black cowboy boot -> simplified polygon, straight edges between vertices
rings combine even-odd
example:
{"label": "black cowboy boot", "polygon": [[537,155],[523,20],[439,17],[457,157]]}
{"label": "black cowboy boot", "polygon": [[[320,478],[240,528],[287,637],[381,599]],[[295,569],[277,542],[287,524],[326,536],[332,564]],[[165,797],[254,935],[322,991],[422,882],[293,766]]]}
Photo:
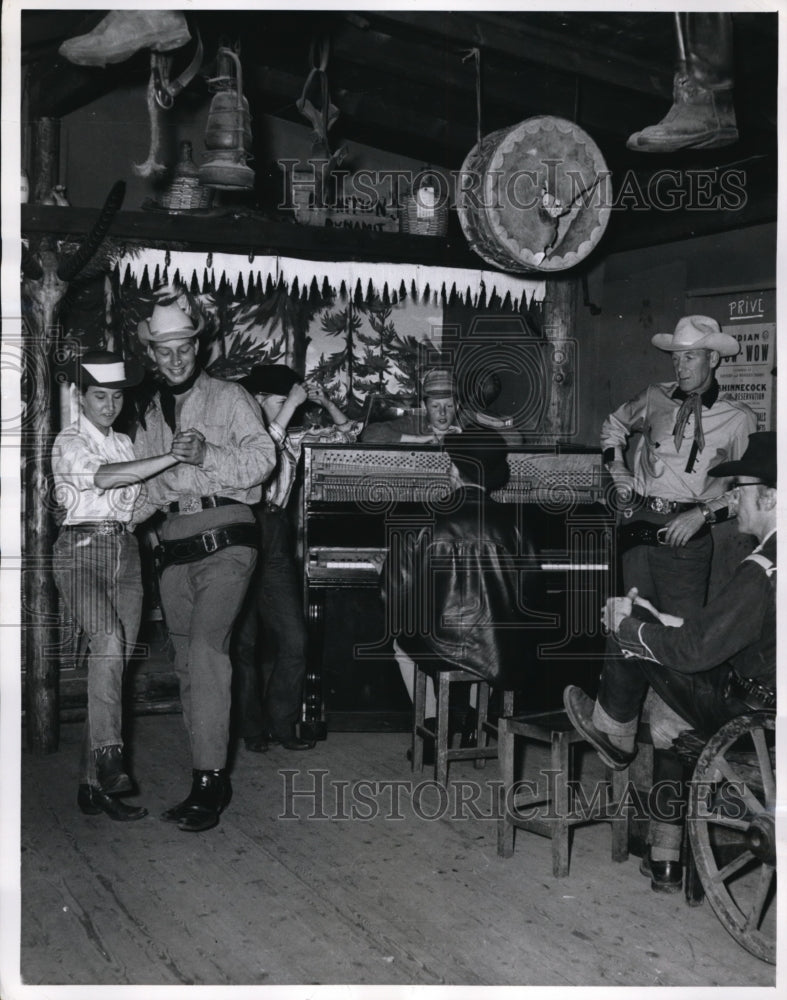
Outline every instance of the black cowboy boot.
{"label": "black cowboy boot", "polygon": [[232,793],[229,777],[224,769],[210,771],[194,769],[191,791],[185,800],[162,814],[163,821],[177,822],[179,829],[189,832],[199,832],[210,829],[218,824],[220,814],[229,803]]}
{"label": "black cowboy boot", "polygon": [[98,784],[102,792],[108,795],[119,794],[133,790],[132,779],[123,771],[122,749],[121,745],[113,745],[98,748],[93,751]]}
{"label": "black cowboy boot", "polygon": [[729,13],[702,12],[686,14],[685,61],[681,59],[674,79],[673,104],[662,121],[630,136],[626,144],[629,149],[645,152],[671,152],[685,148],[716,148],[737,142],[738,136],[733,98],[733,56],[732,19]]}
{"label": "black cowboy boot", "polygon": [[77,805],[83,814],[90,815],[97,815],[104,812],[114,821],[134,821],[147,816],[148,812],[144,807],[135,807],[129,806],[120,800],[107,795],[97,787],[84,783],[78,787]]}

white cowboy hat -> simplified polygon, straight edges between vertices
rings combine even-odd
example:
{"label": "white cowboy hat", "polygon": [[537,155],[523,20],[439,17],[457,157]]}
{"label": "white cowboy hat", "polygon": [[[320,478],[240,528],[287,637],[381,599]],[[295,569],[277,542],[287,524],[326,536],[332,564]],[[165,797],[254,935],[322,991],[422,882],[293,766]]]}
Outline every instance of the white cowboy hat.
{"label": "white cowboy hat", "polygon": [[167,305],[156,305],[151,316],[148,320],[143,320],[138,324],[137,333],[140,341],[145,344],[156,344],[174,340],[181,340],[196,336],[200,333],[204,325],[204,319],[199,317],[196,327],[190,316],[174,303]]}
{"label": "white cowboy hat", "polygon": [[680,318],[673,334],[660,333],[653,336],[651,343],[660,350],[671,352],[693,349],[702,349],[715,350],[723,357],[737,355],[741,346],[735,338],[722,332],[718,322],[710,317],[699,315],[692,315]]}

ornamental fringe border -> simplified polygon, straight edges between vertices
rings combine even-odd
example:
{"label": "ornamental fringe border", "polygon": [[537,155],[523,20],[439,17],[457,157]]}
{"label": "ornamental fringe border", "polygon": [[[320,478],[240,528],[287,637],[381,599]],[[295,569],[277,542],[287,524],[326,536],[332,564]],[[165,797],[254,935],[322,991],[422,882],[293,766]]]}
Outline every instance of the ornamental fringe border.
{"label": "ornamental fringe border", "polygon": [[219,284],[223,278],[235,288],[241,279],[247,288],[260,283],[264,289],[269,279],[275,286],[281,282],[294,292],[297,286],[300,295],[307,296],[314,281],[320,289],[326,284],[338,294],[343,286],[349,293],[367,295],[369,284],[381,298],[386,293],[394,303],[403,292],[437,305],[455,295],[470,302],[474,307],[485,298],[487,304],[496,296],[504,306],[509,303],[514,310],[527,309],[533,302],[540,303],[545,299],[546,280],[530,280],[497,272],[412,264],[372,263],[349,261],[326,262],[272,255],[251,255],[176,251],[145,248],[119,257],[116,264],[122,282],[131,275],[140,285],[147,271],[149,283],[153,284],[156,273],[179,279],[189,285],[195,280],[201,286],[207,281]]}

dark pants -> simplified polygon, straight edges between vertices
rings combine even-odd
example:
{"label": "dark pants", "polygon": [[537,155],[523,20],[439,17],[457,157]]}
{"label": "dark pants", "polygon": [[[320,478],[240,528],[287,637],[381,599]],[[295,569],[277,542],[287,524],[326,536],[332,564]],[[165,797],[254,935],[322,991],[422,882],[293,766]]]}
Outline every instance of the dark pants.
{"label": "dark pants", "polygon": [[[241,735],[247,739],[260,739],[266,731],[288,739],[300,714],[303,682],[306,669],[306,633],[300,583],[296,567],[291,527],[286,512],[260,509],[254,510],[260,530],[260,559],[235,630],[233,641],[233,665]],[[261,625],[264,642],[269,645],[263,658],[257,649]]]}
{"label": "dark pants", "polygon": [[[666,545],[640,545],[628,550],[621,556],[624,591],[636,586],[640,596],[651,601],[659,611],[687,618],[705,605],[707,595],[713,549],[713,542],[709,534],[678,547]],[[647,513],[638,518],[635,514],[634,520],[642,520],[662,526],[672,517]]]}
{"label": "dark pants", "polygon": [[[637,588],[639,596],[650,601],[659,611],[685,618],[700,610],[706,603],[713,547],[712,536],[707,535],[679,547],[664,545],[638,545],[623,553],[621,560],[623,593],[627,593],[633,587]],[[634,521],[642,520],[662,526],[666,524],[670,516],[648,513],[634,516]],[[620,658],[621,654],[615,641],[610,636],[605,645],[605,662]]]}

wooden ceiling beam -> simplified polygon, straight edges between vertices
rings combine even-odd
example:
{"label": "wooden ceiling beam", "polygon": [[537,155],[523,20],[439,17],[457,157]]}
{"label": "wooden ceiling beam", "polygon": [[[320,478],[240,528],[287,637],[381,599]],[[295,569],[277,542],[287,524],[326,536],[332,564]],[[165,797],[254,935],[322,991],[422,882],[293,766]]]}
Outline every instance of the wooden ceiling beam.
{"label": "wooden ceiling beam", "polygon": [[477,47],[552,68],[559,67],[562,71],[598,80],[639,93],[671,96],[673,69],[671,65],[652,64],[613,48],[605,49],[591,45],[582,39],[539,29],[528,24],[524,12],[520,23],[510,15],[452,12],[450,16],[440,12],[380,11],[368,16],[371,24],[392,23],[406,27],[417,33],[429,32],[449,39],[458,46]]}

